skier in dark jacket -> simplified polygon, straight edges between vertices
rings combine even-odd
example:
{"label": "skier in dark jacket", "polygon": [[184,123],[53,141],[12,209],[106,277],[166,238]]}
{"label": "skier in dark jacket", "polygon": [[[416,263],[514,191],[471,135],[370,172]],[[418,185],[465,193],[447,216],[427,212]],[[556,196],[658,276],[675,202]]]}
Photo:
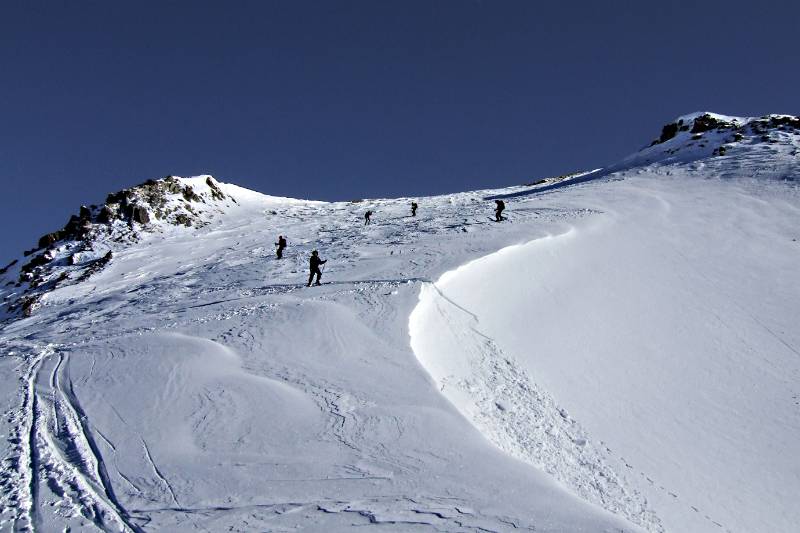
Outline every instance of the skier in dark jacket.
{"label": "skier in dark jacket", "polygon": [[310,287],[315,274],[316,274],[316,281],[315,285],[321,285],[320,280],[322,274],[319,267],[327,262],[327,260],[320,260],[317,250],[313,250],[310,259],[310,272],[307,286]]}
{"label": "skier in dark jacket", "polygon": [[275,243],[277,247],[277,258],[281,260],[283,252],[287,245],[287,241],[283,236],[279,236],[278,242],[276,243]]}
{"label": "skier in dark jacket", "polygon": [[371,221],[371,215],[374,213],[370,210],[368,210],[365,214],[364,219],[365,217],[365,225],[369,225]]}
{"label": "skier in dark jacket", "polygon": [[411,205],[411,216],[414,217],[416,216],[416,212],[418,207],[418,205],[416,202],[412,202]]}
{"label": "skier in dark jacket", "polygon": [[499,222],[503,220],[502,213],[505,208],[505,203],[501,200],[495,200],[496,204],[496,210],[495,208],[496,218],[496,222]]}

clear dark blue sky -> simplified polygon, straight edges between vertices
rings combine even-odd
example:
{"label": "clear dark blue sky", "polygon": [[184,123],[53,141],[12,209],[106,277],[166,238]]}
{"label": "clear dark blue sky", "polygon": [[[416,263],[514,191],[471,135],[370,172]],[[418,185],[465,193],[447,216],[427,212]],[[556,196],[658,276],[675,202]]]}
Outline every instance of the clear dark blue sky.
{"label": "clear dark blue sky", "polygon": [[101,203],[105,194],[157,176],[207,174],[270,194],[329,200],[438,193],[522,183],[531,179],[612,163],[656,137],[662,124],[681,114],[704,109],[735,115],[798,114],[800,10],[796,1],[528,2],[409,1],[321,2],[60,2],[4,1],[0,15],[0,260],[34,244],[40,235],[61,227],[81,203]]}

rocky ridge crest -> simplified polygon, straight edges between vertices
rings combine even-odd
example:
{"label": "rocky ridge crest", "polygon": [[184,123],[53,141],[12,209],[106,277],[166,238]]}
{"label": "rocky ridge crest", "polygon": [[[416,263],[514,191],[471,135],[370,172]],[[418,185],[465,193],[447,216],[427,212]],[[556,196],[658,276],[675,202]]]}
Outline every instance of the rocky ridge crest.
{"label": "rocky ridge crest", "polygon": [[161,179],[150,179],[140,185],[109,194],[102,205],[81,206],[77,215],[72,215],[64,227],[42,236],[36,246],[0,269],[0,293],[3,299],[0,305],[0,317],[31,316],[40,304],[42,296],[55,288],[84,281],[105,267],[113,258],[114,250],[137,241],[145,234],[161,231],[167,226],[198,227],[208,224],[208,220],[236,202],[234,198],[224,193],[217,182],[210,175],[191,178],[168,176]]}

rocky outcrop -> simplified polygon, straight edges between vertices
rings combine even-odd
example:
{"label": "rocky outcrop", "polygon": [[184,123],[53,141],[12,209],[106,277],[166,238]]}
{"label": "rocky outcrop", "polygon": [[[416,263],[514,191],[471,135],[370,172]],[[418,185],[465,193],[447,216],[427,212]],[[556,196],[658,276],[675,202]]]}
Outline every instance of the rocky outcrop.
{"label": "rocky outcrop", "polygon": [[214,199],[219,201],[224,200],[226,196],[221,190],[213,179],[209,176],[206,180],[206,184],[208,185],[211,190],[211,194]]}
{"label": "rocky outcrop", "polygon": [[679,130],[679,125],[677,122],[665,125],[662,129],[661,135],[658,140],[652,144],[663,143],[675,137]]}
{"label": "rocky outcrop", "polygon": [[693,134],[697,134],[715,129],[720,131],[737,129],[739,125],[719,119],[709,114],[704,114],[695,118],[690,132]]}
{"label": "rocky outcrop", "polygon": [[45,248],[58,241],[62,239],[62,233],[60,230],[55,232],[46,234],[39,239],[38,244],[38,249]]}
{"label": "rocky outcrop", "polygon": [[203,181],[193,180],[191,185],[186,181],[171,175],[160,179],[152,179],[133,187],[109,194],[102,205],[80,206],[77,214],[72,215],[62,228],[44,235],[38,241],[36,247],[25,252],[24,264],[20,266],[16,260],[0,270],[0,275],[6,277],[5,283],[18,288],[12,298],[6,298],[6,309],[28,316],[41,304],[41,295],[61,285],[84,281],[104,268],[113,259],[112,251],[107,251],[102,255],[96,250],[122,245],[136,240],[144,233],[157,230],[165,225],[196,227],[208,223],[208,219],[236,200],[224,193],[218,183],[208,176]]}
{"label": "rocky outcrop", "polygon": [[28,317],[32,316],[35,309],[39,306],[39,302],[41,297],[40,295],[33,295],[31,296],[27,296],[22,298],[19,304],[20,309],[23,316]]}
{"label": "rocky outcrop", "polygon": [[[185,200],[189,202],[198,202],[202,201],[201,197],[197,195],[194,191],[192,187],[187,185],[182,191],[182,195]],[[213,191],[212,194],[213,196]]]}
{"label": "rocky outcrop", "polygon": [[132,212],[131,217],[132,221],[141,224],[146,224],[150,222],[150,218],[147,210],[145,207],[136,205],[132,208]]}
{"label": "rocky outcrop", "polygon": [[[43,235],[31,253],[52,246],[60,241],[84,239],[94,231],[101,230],[103,226],[110,226],[117,222],[121,222],[132,228],[135,224],[146,226],[156,220],[179,226],[188,226],[197,225],[197,213],[190,205],[195,204],[205,204],[209,201],[235,200],[224,193],[212,177],[207,177],[205,181],[209,189],[206,197],[196,192],[192,186],[183,184],[177,177],[168,176],[159,180],[149,180],[135,187],[109,194],[102,206],[81,206],[78,215],[73,215],[62,229]],[[171,200],[179,198],[183,200],[182,205]]]}
{"label": "rocky outcrop", "polygon": [[665,152],[669,157],[687,148],[693,147],[710,151],[705,155],[716,156],[725,155],[735,143],[750,142],[774,144],[780,142],[778,137],[781,132],[796,134],[800,134],[800,118],[786,115],[769,115],[754,119],[736,119],[708,113],[704,113],[687,119],[680,119],[663,127],[660,136],[651,143],[650,147],[670,142],[683,132],[689,132],[681,140],[667,145]]}

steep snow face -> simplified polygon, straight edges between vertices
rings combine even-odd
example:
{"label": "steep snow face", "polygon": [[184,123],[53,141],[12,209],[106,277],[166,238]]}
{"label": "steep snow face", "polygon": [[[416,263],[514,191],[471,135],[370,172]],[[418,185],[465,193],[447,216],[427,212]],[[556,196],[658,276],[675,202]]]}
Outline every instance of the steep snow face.
{"label": "steep snow face", "polygon": [[612,472],[625,476],[634,494],[641,494],[668,531],[791,531],[800,521],[800,512],[794,502],[800,490],[796,444],[800,438],[798,395],[800,388],[800,284],[796,281],[800,251],[800,196],[796,187],[753,181],[698,181],[692,175],[644,176],[576,192],[599,214],[576,222],[569,231],[507,248],[448,272],[423,290],[411,320],[412,347],[450,400],[502,449],[548,471],[588,499],[607,506],[654,530],[656,526]]}
{"label": "steep snow face", "polygon": [[[106,226],[92,209],[76,222],[90,238],[60,238],[28,255],[63,254],[34,266],[39,286],[19,280],[19,264],[1,274],[6,301],[37,294],[30,316],[11,310],[0,328],[0,394],[6,413],[0,424],[9,437],[0,448],[0,529],[116,531],[277,530],[345,531],[357,526],[402,531],[741,531],[790,530],[797,517],[789,497],[799,489],[790,445],[798,437],[797,310],[796,270],[800,221],[795,133],[776,129],[777,142],[742,143],[723,155],[667,159],[542,181],[534,186],[420,198],[417,217],[410,217],[410,198],[330,204],[270,197],[200,177],[145,187],[116,205],[123,219]],[[322,287],[306,288],[309,256],[314,248],[326,260]],[[110,259],[91,272],[72,246],[83,246]],[[169,223],[184,211],[155,214],[162,201],[196,216],[190,226]],[[508,222],[493,223],[493,198],[506,198]],[[165,186],[148,204],[148,222],[128,208]],[[276,260],[273,245],[280,233],[290,242],[282,260]],[[368,227],[362,215],[369,209],[375,213]]]}

